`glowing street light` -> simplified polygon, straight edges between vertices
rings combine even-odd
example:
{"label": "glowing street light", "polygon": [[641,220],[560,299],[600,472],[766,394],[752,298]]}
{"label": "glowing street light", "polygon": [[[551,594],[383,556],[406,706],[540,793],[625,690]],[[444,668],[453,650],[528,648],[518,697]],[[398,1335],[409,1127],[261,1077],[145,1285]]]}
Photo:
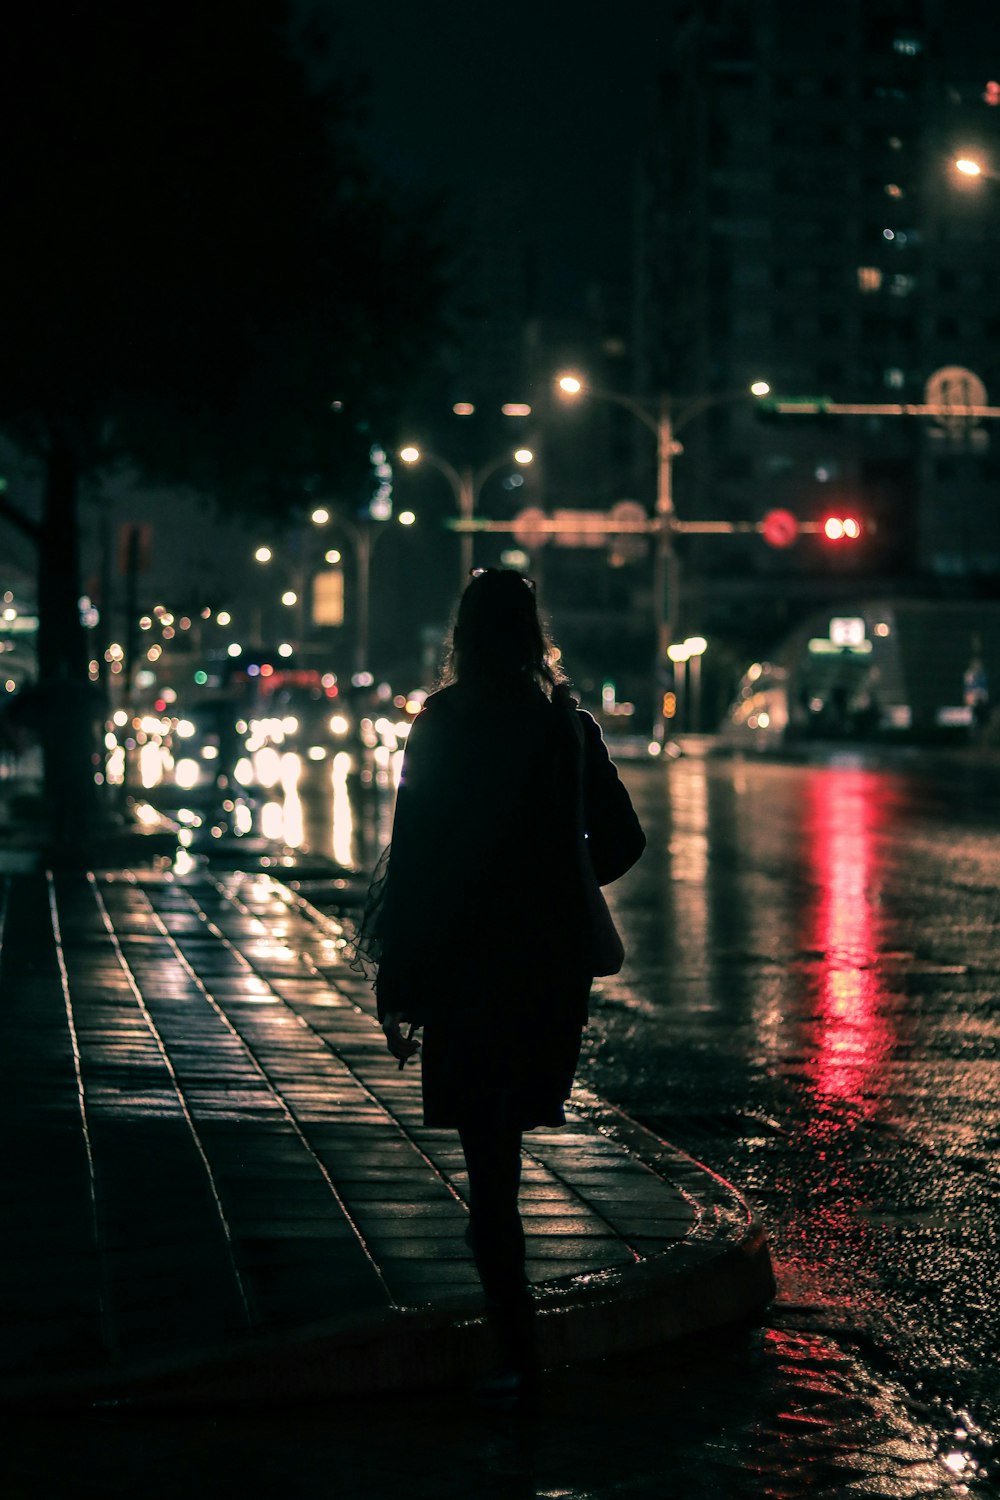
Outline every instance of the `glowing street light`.
{"label": "glowing street light", "polygon": [[[751,396],[758,398],[768,395],[771,389],[767,381],[757,380],[742,390],[701,396],[676,409],[673,398],[666,392],[661,393],[655,405],[630,396],[592,387],[577,373],[568,371],[556,377],[556,389],[570,399],[586,396],[624,407],[643,423],[656,439],[657,450],[656,515],[654,567],[654,608],[657,639],[655,670],[658,675],[669,658],[675,665],[685,662],[690,653],[675,658],[669,649],[675,642],[680,591],[679,561],[673,539],[676,523],[672,489],[673,458],[684,450],[675,435],[684,425],[710,408]],[[665,730],[663,716],[658,714],[653,731],[654,742],[661,743]]]}
{"label": "glowing street light", "polygon": [[254,556],[256,561],[262,564],[265,564],[271,561],[273,556],[272,550],[266,546],[260,546],[255,551]]}
{"label": "glowing street light", "polygon": [[675,674],[675,691],[679,710],[677,716],[678,722],[683,718],[686,729],[693,727],[696,733],[700,728],[701,712],[701,659],[709,647],[705,637],[693,636],[667,647],[667,656],[676,668],[683,669]]}
{"label": "glowing street light", "polygon": [[416,514],[408,509],[400,512],[397,518],[400,525],[406,526],[410,526],[414,524],[416,520]]}
{"label": "glowing street light", "polygon": [[959,155],[952,159],[949,164],[956,178],[962,180],[967,187],[978,187],[986,183],[994,184],[1000,182],[1000,174],[995,169],[990,156],[985,153]]}
{"label": "glowing street light", "polygon": [[[455,496],[460,519],[469,522],[474,518],[478,494],[486,479],[513,460],[522,467],[534,462],[533,451],[525,447],[518,448],[513,454],[505,453],[476,471],[466,466],[460,471],[446,460],[436,455],[422,450],[412,443],[399,449],[399,458],[409,466],[424,461],[440,471],[449,482]],[[471,529],[460,532],[460,586],[464,587],[474,563],[473,534]]]}
{"label": "glowing street light", "polygon": [[330,514],[327,509],[320,507],[311,512],[311,521],[318,526],[326,525],[330,519]]}

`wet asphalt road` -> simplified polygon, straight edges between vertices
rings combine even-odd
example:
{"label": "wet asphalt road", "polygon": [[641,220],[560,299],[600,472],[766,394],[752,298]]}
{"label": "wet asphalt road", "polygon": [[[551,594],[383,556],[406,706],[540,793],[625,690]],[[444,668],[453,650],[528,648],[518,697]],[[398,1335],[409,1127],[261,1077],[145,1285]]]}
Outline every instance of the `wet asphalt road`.
{"label": "wet asphalt road", "polygon": [[1000,1431],[1000,1169],[1000,1009],[998,998],[1000,773],[955,759],[932,769],[866,766],[860,756],[823,766],[690,759],[626,773],[649,836],[649,852],[613,895],[631,952],[627,971],[601,983],[584,1064],[589,1083],[742,1187],[766,1220],[781,1293],[774,1327],[827,1336],[894,1381],[948,1429]]}
{"label": "wet asphalt road", "polygon": [[[488,1417],[460,1398],[428,1397],[250,1417],[220,1413],[137,1421],[107,1413],[71,1422],[0,1425],[0,1479],[11,1496],[227,1493],[456,1500],[785,1497],[1000,1495],[1000,1385],[996,1144],[1000,1138],[997,972],[1000,771],[950,760],[872,767],[848,756],[825,766],[690,759],[623,769],[650,838],[647,856],[611,893],[631,953],[623,975],[598,983],[582,1066],[585,1081],[737,1184],[765,1217],[781,1296],[760,1327],[733,1330],[631,1361],[564,1372],[550,1381],[536,1418]],[[369,794],[354,811],[355,834],[371,840],[386,828],[386,795]],[[308,826],[329,830],[331,811],[323,797],[304,791]]]}

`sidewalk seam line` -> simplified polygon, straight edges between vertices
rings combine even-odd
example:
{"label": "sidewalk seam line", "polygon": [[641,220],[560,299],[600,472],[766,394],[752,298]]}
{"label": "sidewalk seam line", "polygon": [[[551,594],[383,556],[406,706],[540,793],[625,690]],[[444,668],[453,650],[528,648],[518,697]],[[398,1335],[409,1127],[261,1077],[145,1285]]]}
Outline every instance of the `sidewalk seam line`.
{"label": "sidewalk seam line", "polygon": [[156,1044],[175,1090],[193,1141],[206,1173],[208,1182],[225,1237],[227,1253],[247,1325],[253,1327],[254,1319],[246,1288],[236,1258],[231,1229],[219,1192],[212,1167],[200,1137],[184,1091],[162,1037],[145,1002],[134,973],[123,950],[109,911],[100,891],[95,873],[89,870],[87,877],[104,925],[142,1016]]}
{"label": "sidewalk seam line", "polygon": [[[464,1209],[468,1210],[468,1205],[449,1178],[424,1150],[401,1119],[370,1087],[326,1037],[295,1009],[291,1003],[279,995],[278,997],[300,1024],[311,1033],[330,1054],[335,1057],[357,1084],[360,1090],[384,1113],[445,1188]],[[299,950],[299,956],[315,978],[329,988],[332,983],[308,954]],[[222,898],[248,915],[253,914],[235,895],[228,893],[215,877],[209,876]],[[368,1012],[349,998],[346,1002],[360,1015],[370,1017]],[[240,956],[254,974],[268,982],[242,953]],[[272,884],[281,885],[272,876],[267,875]],[[229,943],[224,934],[219,933],[223,942]]]}
{"label": "sidewalk seam line", "polygon": [[[181,964],[198,987],[207,1002],[244,1049],[253,1066],[268,1088],[294,1132],[315,1164],[382,1287],[391,1307],[396,1308],[398,1304],[389,1287],[382,1270],[371,1251],[359,1227],[350,1213],[327,1168],[307,1138],[297,1117],[273,1082],[250,1044],[227,1015],[193,967],[163,922],[144,886],[129,872],[134,885],[140,890],[147,903],[154,922]],[[185,887],[179,887],[196,910],[201,910],[196,901]],[[206,913],[201,914],[211,929],[212,924]],[[216,932],[223,943],[227,941],[217,928]]]}
{"label": "sidewalk seam line", "polygon": [[90,1202],[91,1227],[98,1269],[98,1310],[102,1341],[112,1357],[119,1352],[111,1321],[110,1290],[107,1261],[100,1233],[96,1170],[82,1069],[82,1061],[58,909],[54,872],[49,868],[45,873],[50,918],[73,1058],[82,1131],[88,1170],[88,1194]]}

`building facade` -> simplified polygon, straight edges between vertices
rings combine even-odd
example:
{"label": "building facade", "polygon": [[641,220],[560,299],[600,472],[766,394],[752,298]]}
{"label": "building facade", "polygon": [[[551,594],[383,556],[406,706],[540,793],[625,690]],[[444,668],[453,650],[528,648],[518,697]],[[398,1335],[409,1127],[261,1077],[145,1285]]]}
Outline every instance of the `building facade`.
{"label": "building facade", "polygon": [[[675,467],[675,499],[681,517],[755,521],[777,507],[810,521],[848,510],[863,519],[862,541],[836,548],[806,537],[786,551],[770,549],[755,534],[686,542],[686,612],[742,613],[750,596],[787,600],[821,589],[854,588],[876,578],[911,590],[991,592],[1000,583],[1000,425],[877,415],[773,418],[739,394],[761,378],[778,394],[863,404],[923,403],[934,374],[951,369],[936,385],[956,402],[1000,401],[1000,282],[995,267],[1000,198],[1000,9],[961,0],[844,0],[836,6],[803,5],[790,0],[704,0],[672,7],[670,46],[644,179],[636,331],[639,387],[670,392],[679,415],[689,402],[706,404],[684,429]],[[953,165],[959,156],[977,161],[981,174],[965,177]]]}

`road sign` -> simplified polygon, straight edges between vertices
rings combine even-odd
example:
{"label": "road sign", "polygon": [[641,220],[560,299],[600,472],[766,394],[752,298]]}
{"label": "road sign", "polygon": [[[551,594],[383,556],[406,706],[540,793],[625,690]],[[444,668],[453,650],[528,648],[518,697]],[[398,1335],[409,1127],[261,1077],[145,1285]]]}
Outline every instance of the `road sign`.
{"label": "road sign", "polygon": [[809,415],[824,413],[830,406],[833,400],[829,396],[803,395],[786,396],[772,395],[758,399],[758,408],[765,412],[774,412],[782,414],[795,413]]}
{"label": "road sign", "polygon": [[782,549],[792,546],[797,540],[800,529],[798,518],[791,512],[785,509],[773,509],[766,514],[760,524],[760,532],[766,542],[774,548]]}
{"label": "road sign", "polygon": [[620,566],[645,556],[648,546],[644,531],[648,529],[649,519],[645,507],[638,501],[625,499],[615,503],[610,509],[610,520],[616,525],[635,529],[632,534],[623,534],[609,538],[610,560],[613,566]]}
{"label": "road sign", "polygon": [[558,528],[553,538],[557,545],[578,548],[593,548],[605,546],[607,538],[607,515],[604,511],[567,509],[556,509],[553,514],[553,523]]}
{"label": "road sign", "polygon": [[545,511],[539,507],[526,507],[519,512],[512,523],[511,531],[520,545],[530,550],[545,544],[549,534],[546,528],[547,517]]}
{"label": "road sign", "polygon": [[940,408],[934,419],[935,423],[945,430],[951,438],[961,438],[978,420],[972,409],[986,407],[988,399],[985,386],[981,379],[972,371],[960,366],[941,367],[931,375],[926,383],[924,397],[926,404]]}

